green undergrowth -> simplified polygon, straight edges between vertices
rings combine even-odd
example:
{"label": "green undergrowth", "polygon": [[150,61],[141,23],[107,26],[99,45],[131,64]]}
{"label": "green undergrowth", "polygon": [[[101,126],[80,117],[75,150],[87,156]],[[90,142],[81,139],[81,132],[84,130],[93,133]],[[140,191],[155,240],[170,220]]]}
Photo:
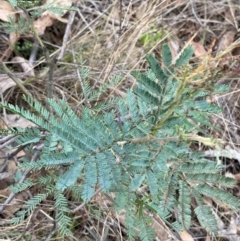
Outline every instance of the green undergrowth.
{"label": "green undergrowth", "polygon": [[[12,220],[16,224],[21,222],[33,212],[49,196],[54,197],[55,218],[58,225],[59,234],[63,236],[71,236],[72,215],[66,194],[72,193],[72,198],[81,203],[88,205],[98,189],[108,197],[114,192],[115,198],[111,201],[116,212],[126,210],[125,225],[128,231],[128,240],[133,240],[137,237],[145,241],[155,239],[154,231],[151,226],[153,220],[147,215],[148,211],[154,212],[173,230],[178,232],[191,229],[193,213],[197,218],[200,224],[208,233],[216,233],[218,229],[217,222],[210,206],[205,203],[204,196],[209,197],[217,204],[235,210],[239,210],[240,202],[226,189],[235,187],[235,180],[222,175],[222,164],[206,159],[201,152],[194,151],[189,147],[193,142],[203,144],[209,147],[220,148],[220,140],[213,139],[206,135],[206,128],[213,128],[209,118],[213,113],[221,112],[220,108],[207,100],[208,96],[225,92],[228,88],[223,85],[215,85],[213,80],[196,84],[206,76],[200,73],[189,79],[192,69],[189,62],[194,50],[191,46],[187,46],[173,63],[170,48],[165,44],[162,49],[161,66],[152,54],[146,57],[150,68],[144,72],[133,71],[132,75],[138,82],[136,88],[127,91],[126,98],[117,98],[110,109],[107,102],[102,102],[98,107],[89,105],[97,95],[90,87],[85,90],[87,98],[81,110],[81,116],[77,116],[64,100],[47,99],[48,108],[30,97],[24,96],[25,101],[29,103],[31,111],[6,103],[1,103],[1,107],[21,116],[34,123],[36,127],[6,131],[18,135],[17,141],[19,145],[24,145],[27,154],[23,162],[19,164],[20,170],[29,170],[33,172],[39,172],[45,168],[47,174],[41,176],[37,182],[29,177],[21,184],[15,184],[11,190],[16,193],[37,185],[42,191],[28,200]],[[36,147],[39,143],[43,144],[39,158],[31,163],[31,155],[38,151]],[[85,79],[84,86],[89,86]]]}

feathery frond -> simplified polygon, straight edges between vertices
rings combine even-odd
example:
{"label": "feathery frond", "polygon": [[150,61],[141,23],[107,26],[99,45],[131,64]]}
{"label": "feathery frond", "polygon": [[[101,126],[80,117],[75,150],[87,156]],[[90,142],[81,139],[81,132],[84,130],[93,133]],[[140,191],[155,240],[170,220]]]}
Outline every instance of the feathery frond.
{"label": "feathery frond", "polygon": [[[126,98],[120,98],[111,102],[111,110],[107,109],[109,105],[102,102],[100,107],[92,108],[82,107],[80,117],[76,115],[64,100],[58,101],[50,98],[47,102],[51,109],[51,113],[39,102],[29,97],[24,97],[31,107],[31,111],[1,102],[1,106],[23,117],[37,125],[37,127],[16,130],[18,145],[23,145],[28,152],[33,152],[33,146],[41,143],[43,147],[40,157],[36,162],[30,162],[27,155],[19,166],[22,169],[33,171],[56,169],[51,175],[41,176],[37,183],[27,180],[19,186],[14,187],[14,192],[22,191],[31,186],[40,185],[45,187],[47,193],[38,195],[26,203],[26,209],[18,212],[14,222],[23,221],[26,216],[51,193],[55,198],[56,219],[61,235],[71,235],[70,229],[71,221],[69,215],[70,211],[65,194],[68,190],[79,200],[86,202],[90,201],[99,187],[106,196],[111,192],[115,193],[114,206],[117,211],[126,210],[126,217],[125,224],[128,229],[129,240],[134,240],[136,236],[140,236],[142,240],[154,240],[154,234],[149,227],[150,223],[144,212],[149,210],[158,214],[168,226],[177,230],[189,229],[191,225],[191,200],[196,200],[198,205],[194,210],[201,225],[207,232],[216,232],[218,228],[215,218],[210,208],[203,203],[202,195],[207,196],[217,203],[225,205],[234,210],[238,210],[240,206],[239,200],[222,188],[233,188],[235,184],[234,180],[221,175],[222,167],[215,162],[205,159],[201,153],[195,152],[189,147],[189,141],[192,141],[191,136],[199,132],[199,137],[207,139],[205,131],[206,126],[213,127],[210,121],[211,114],[221,110],[206,100],[211,94],[208,88],[198,88],[190,83],[186,84],[187,73],[182,73],[193,53],[192,47],[187,46],[173,63],[170,48],[164,44],[162,52],[162,66],[153,55],[146,56],[150,68],[146,73],[133,71],[132,75],[139,81],[137,87],[132,90],[127,91]],[[100,96],[102,92],[91,91],[90,86],[85,81],[85,90],[89,102]],[[213,85],[216,94],[226,90],[225,86],[220,87]],[[83,70],[82,75],[87,78],[88,71]],[[147,192],[141,193],[142,187],[147,187]],[[178,209],[178,216],[172,215]],[[170,224],[170,218],[175,221]]]}

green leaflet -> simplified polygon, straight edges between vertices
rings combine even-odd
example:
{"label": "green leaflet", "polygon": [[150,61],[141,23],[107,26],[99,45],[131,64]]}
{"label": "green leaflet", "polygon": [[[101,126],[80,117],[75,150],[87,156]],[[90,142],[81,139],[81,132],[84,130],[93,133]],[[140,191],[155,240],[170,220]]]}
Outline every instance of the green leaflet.
{"label": "green leaflet", "polygon": [[136,191],[141,185],[145,178],[145,175],[143,174],[136,174],[133,179],[130,185],[130,190]]}
{"label": "green leaflet", "polygon": [[86,160],[85,173],[84,182],[82,188],[83,188],[82,193],[82,197],[84,201],[88,201],[93,197],[95,190],[97,182],[97,172],[95,159],[94,157],[90,157]]}
{"label": "green leaflet", "polygon": [[179,200],[179,206],[178,204],[179,212],[179,222],[181,225],[183,230],[187,230],[190,228],[191,222],[191,193],[190,189],[186,183],[182,181],[179,181],[179,195],[180,193]]}
{"label": "green leaflet", "polygon": [[170,48],[167,44],[164,44],[162,50],[162,56],[164,67],[166,67],[166,69],[169,69],[172,63],[172,56]]}
{"label": "green leaflet", "polygon": [[204,201],[200,193],[195,190],[193,192],[198,205],[194,210],[195,214],[196,214],[199,221],[201,225],[207,232],[212,233],[216,233],[218,230],[217,222],[213,213],[210,207]]}
{"label": "green leaflet", "polygon": [[182,51],[179,57],[176,61],[175,65],[177,68],[184,65],[185,64],[187,64],[189,60],[192,56],[194,52],[194,48],[191,46],[186,46]]}
{"label": "green leaflet", "polygon": [[61,191],[63,191],[67,188],[75,184],[77,180],[77,179],[81,177],[82,170],[84,166],[84,162],[82,160],[78,160],[71,166],[70,166],[69,170],[64,173],[64,175],[59,178],[56,184],[56,188]]}
{"label": "green leaflet", "polygon": [[207,196],[211,198],[218,203],[221,204],[227,205],[230,208],[234,210],[238,210],[240,207],[240,203],[237,197],[235,197],[231,194],[225,191],[208,185],[203,185],[203,184],[195,187],[195,190],[202,194]]}

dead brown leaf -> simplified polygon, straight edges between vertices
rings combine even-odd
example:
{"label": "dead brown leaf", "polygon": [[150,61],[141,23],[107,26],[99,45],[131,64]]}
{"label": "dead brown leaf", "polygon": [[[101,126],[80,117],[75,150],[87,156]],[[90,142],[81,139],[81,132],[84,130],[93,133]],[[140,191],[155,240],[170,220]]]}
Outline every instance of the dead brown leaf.
{"label": "dead brown leaf", "polygon": [[17,41],[19,38],[19,33],[15,32],[11,32],[9,36],[9,42],[11,46],[15,46],[14,45]]}
{"label": "dead brown leaf", "polygon": [[9,188],[5,188],[5,189],[0,190],[0,195],[1,197],[5,197],[9,196],[11,192]]}
{"label": "dead brown leaf", "polygon": [[14,198],[12,200],[5,208],[1,214],[4,218],[12,218],[14,214],[15,213],[19,210],[28,198],[28,196],[27,192],[23,192],[16,194]]}
{"label": "dead brown leaf", "polygon": [[9,16],[16,18],[15,17],[15,9],[12,7],[10,3],[6,1],[0,0],[0,20],[4,21],[5,22],[9,22]]}
{"label": "dead brown leaf", "polygon": [[240,184],[240,173],[236,174],[234,176],[238,184],[239,182]]}
{"label": "dead brown leaf", "polygon": [[49,13],[47,12],[44,13],[46,14],[42,14],[42,16],[35,21],[34,22],[34,27],[36,31],[37,34],[39,35],[43,35],[45,31],[46,28],[50,26],[54,23],[54,19],[52,18],[51,17]]}
{"label": "dead brown leaf", "polygon": [[7,168],[7,172],[11,173],[15,173],[18,169],[18,166],[17,166],[15,161],[12,159],[11,159],[8,164]]}
{"label": "dead brown leaf", "polygon": [[21,150],[21,151],[17,153],[17,158],[20,158],[26,155],[25,151]]}
{"label": "dead brown leaf", "polygon": [[0,61],[7,60],[11,55],[13,48],[13,47],[18,40],[19,38],[19,33],[15,32],[11,32],[9,35],[9,37],[7,41],[5,42],[7,42],[6,47],[7,48],[2,51],[2,52]]}
{"label": "dead brown leaf", "polygon": [[146,12],[147,11],[147,7],[148,5],[146,0],[145,2],[144,2],[137,8],[136,13],[136,19],[138,20],[142,18]]}
{"label": "dead brown leaf", "polygon": [[164,223],[156,214],[152,213],[153,222],[152,226],[155,232],[156,236],[156,240],[159,241],[164,241],[169,239],[169,233],[168,229]]}
{"label": "dead brown leaf", "polygon": [[194,53],[197,58],[201,60],[204,60],[206,58],[207,54],[207,52],[204,47],[200,42],[196,42],[192,41],[190,42],[194,48]]}
{"label": "dead brown leaf", "polygon": [[26,128],[30,126],[36,126],[33,123],[21,117],[16,114],[8,114],[5,119],[8,119],[6,120],[5,121],[9,127],[13,128],[15,127]]}
{"label": "dead brown leaf", "polygon": [[181,236],[182,241],[194,241],[194,238],[185,230],[179,233],[180,238]]}
{"label": "dead brown leaf", "polygon": [[211,241],[210,236],[209,238],[208,234],[205,240],[206,241]]}
{"label": "dead brown leaf", "polygon": [[[50,26],[57,20],[61,22],[67,23],[67,20],[61,17],[60,15],[52,13],[53,12],[48,11],[44,11],[41,16],[41,17],[34,21],[34,26],[37,34],[39,35],[43,35],[45,31],[46,28]],[[63,15],[69,10],[64,10],[65,7],[66,9],[72,6],[72,0],[58,0],[54,1],[50,0],[47,0],[43,6],[43,7],[50,4],[53,6],[57,6],[62,8],[62,15]]]}
{"label": "dead brown leaf", "polygon": [[0,74],[0,91],[2,94],[8,89],[16,85],[16,83],[9,77],[5,74]]}
{"label": "dead brown leaf", "polygon": [[220,54],[220,52],[225,51],[234,41],[234,39],[236,32],[235,30],[232,30],[228,31],[224,34],[223,35],[219,42],[217,50],[216,55]]}
{"label": "dead brown leaf", "polygon": [[18,56],[17,56],[13,58],[12,61],[18,64],[19,64],[19,65],[22,69],[24,73],[28,76],[32,77],[35,76],[35,75],[32,64],[30,64],[30,62],[22,57]]}
{"label": "dead brown leaf", "polygon": [[225,21],[229,22],[229,23],[233,24],[234,22],[235,9],[233,9],[229,8],[228,11],[225,12]]}

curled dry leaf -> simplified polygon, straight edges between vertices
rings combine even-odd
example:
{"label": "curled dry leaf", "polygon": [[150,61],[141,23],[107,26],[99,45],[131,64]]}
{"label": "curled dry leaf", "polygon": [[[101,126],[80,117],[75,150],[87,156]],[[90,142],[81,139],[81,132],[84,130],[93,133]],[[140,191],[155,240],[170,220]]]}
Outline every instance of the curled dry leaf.
{"label": "curled dry leaf", "polygon": [[3,22],[8,22],[9,20],[9,16],[11,16],[15,18],[15,9],[11,6],[9,2],[1,0],[0,1],[0,20],[5,21]]}
{"label": "curled dry leaf", "polygon": [[[44,11],[41,16],[41,17],[34,21],[34,26],[37,34],[39,35],[43,35],[45,31],[46,28],[52,25],[55,21],[56,20],[66,23],[68,21],[66,20],[60,16],[49,11]],[[51,4],[54,6],[58,6],[60,9],[60,6],[63,10],[62,9],[63,14],[64,14],[68,11],[63,9],[66,8],[66,9],[72,6],[72,0],[58,0],[54,1],[50,0],[47,0],[45,4],[45,6]],[[44,8],[44,5],[43,6]]]}
{"label": "curled dry leaf", "polygon": [[44,12],[40,18],[39,18],[35,21],[34,22],[34,26],[37,34],[39,35],[43,35],[44,33],[46,28],[50,26],[54,23],[54,18],[53,20],[48,12]]}
{"label": "curled dry leaf", "polygon": [[13,58],[12,61],[19,65],[22,69],[24,73],[28,76],[32,77],[35,76],[35,75],[32,64],[27,60],[22,57],[18,56],[17,56]]}
{"label": "curled dry leaf", "polygon": [[2,94],[8,89],[16,85],[16,83],[9,77],[5,74],[0,74],[0,93]]}

